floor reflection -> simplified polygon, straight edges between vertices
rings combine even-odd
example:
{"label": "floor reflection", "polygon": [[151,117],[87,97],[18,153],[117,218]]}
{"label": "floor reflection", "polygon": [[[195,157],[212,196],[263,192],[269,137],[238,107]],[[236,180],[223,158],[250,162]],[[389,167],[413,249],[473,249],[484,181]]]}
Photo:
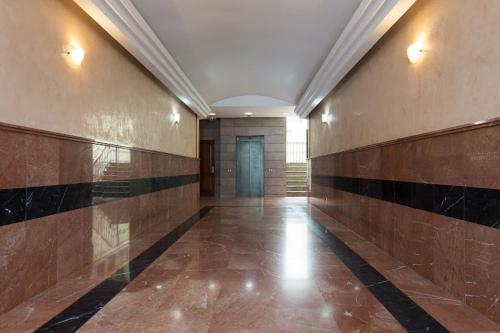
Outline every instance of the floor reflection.
{"label": "floor reflection", "polygon": [[118,249],[129,242],[130,238],[130,217],[121,217],[119,221],[113,221],[100,206],[93,206],[93,230],[92,234],[93,254],[93,260],[95,261],[102,258]]}
{"label": "floor reflection", "polygon": [[309,279],[310,275],[310,266],[309,259],[310,255],[309,250],[309,237],[306,222],[298,221],[286,221],[285,246],[284,275],[286,279],[293,280],[302,280]]}

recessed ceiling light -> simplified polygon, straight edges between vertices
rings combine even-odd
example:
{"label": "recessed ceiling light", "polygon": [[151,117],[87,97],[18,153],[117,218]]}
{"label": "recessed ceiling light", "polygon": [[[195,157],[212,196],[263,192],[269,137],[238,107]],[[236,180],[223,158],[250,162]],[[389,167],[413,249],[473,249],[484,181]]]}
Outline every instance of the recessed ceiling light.
{"label": "recessed ceiling light", "polygon": [[245,112],[244,115],[246,115],[248,117],[252,116],[254,114],[251,112]]}
{"label": "recessed ceiling light", "polygon": [[216,113],[215,112],[211,112],[207,115],[212,116],[216,116]]}

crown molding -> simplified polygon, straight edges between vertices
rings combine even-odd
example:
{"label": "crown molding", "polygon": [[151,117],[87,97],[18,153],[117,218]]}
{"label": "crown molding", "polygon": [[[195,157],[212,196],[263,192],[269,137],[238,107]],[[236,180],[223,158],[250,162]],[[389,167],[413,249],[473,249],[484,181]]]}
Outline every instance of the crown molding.
{"label": "crown molding", "polygon": [[130,0],[74,0],[81,8],[146,67],[150,71],[184,103],[203,119],[212,111],[209,106],[193,85],[189,79],[135,7]]}
{"label": "crown molding", "polygon": [[399,19],[417,0],[363,0],[357,9],[339,38],[304,92],[298,102],[295,111],[302,118],[307,117],[314,109],[336,86],[343,78],[368,51]]}

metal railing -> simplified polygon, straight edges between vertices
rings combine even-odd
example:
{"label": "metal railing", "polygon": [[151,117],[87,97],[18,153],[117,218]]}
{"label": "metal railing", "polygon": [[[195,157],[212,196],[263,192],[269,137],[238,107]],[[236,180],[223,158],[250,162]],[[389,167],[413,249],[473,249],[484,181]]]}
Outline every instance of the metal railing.
{"label": "metal railing", "polygon": [[112,163],[117,163],[130,164],[130,151],[126,149],[120,149],[119,147],[103,145],[94,145],[93,158],[94,163],[93,168],[94,181],[100,181],[105,172],[107,167]]}
{"label": "metal railing", "polygon": [[118,158],[118,148],[110,146],[100,146],[94,145],[94,169],[93,173],[94,177],[94,181],[99,181],[103,175],[106,168],[111,162],[116,162]]}
{"label": "metal railing", "polygon": [[287,142],[286,147],[286,162],[289,163],[306,163],[307,161],[307,143],[305,142]]}

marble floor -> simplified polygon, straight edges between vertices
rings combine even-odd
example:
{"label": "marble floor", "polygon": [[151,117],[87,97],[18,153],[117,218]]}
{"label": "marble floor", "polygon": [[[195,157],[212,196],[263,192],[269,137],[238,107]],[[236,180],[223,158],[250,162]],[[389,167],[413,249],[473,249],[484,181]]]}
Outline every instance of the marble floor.
{"label": "marble floor", "polygon": [[[162,233],[161,225],[121,251],[128,251],[132,259],[127,266],[127,274],[104,269],[98,270],[101,274],[85,274],[63,281],[44,293],[18,306],[0,317],[0,332],[64,332],[68,331],[89,332],[403,332],[410,331],[447,332],[470,332],[475,331],[500,332],[500,326],[453,298],[406,266],[310,205],[305,198],[232,199],[203,199],[200,207],[207,207],[200,214],[187,218],[182,230],[176,228],[175,235]],[[110,288],[119,288],[115,293],[109,294]],[[73,322],[70,330],[63,323]],[[117,252],[105,259],[112,261]]]}

